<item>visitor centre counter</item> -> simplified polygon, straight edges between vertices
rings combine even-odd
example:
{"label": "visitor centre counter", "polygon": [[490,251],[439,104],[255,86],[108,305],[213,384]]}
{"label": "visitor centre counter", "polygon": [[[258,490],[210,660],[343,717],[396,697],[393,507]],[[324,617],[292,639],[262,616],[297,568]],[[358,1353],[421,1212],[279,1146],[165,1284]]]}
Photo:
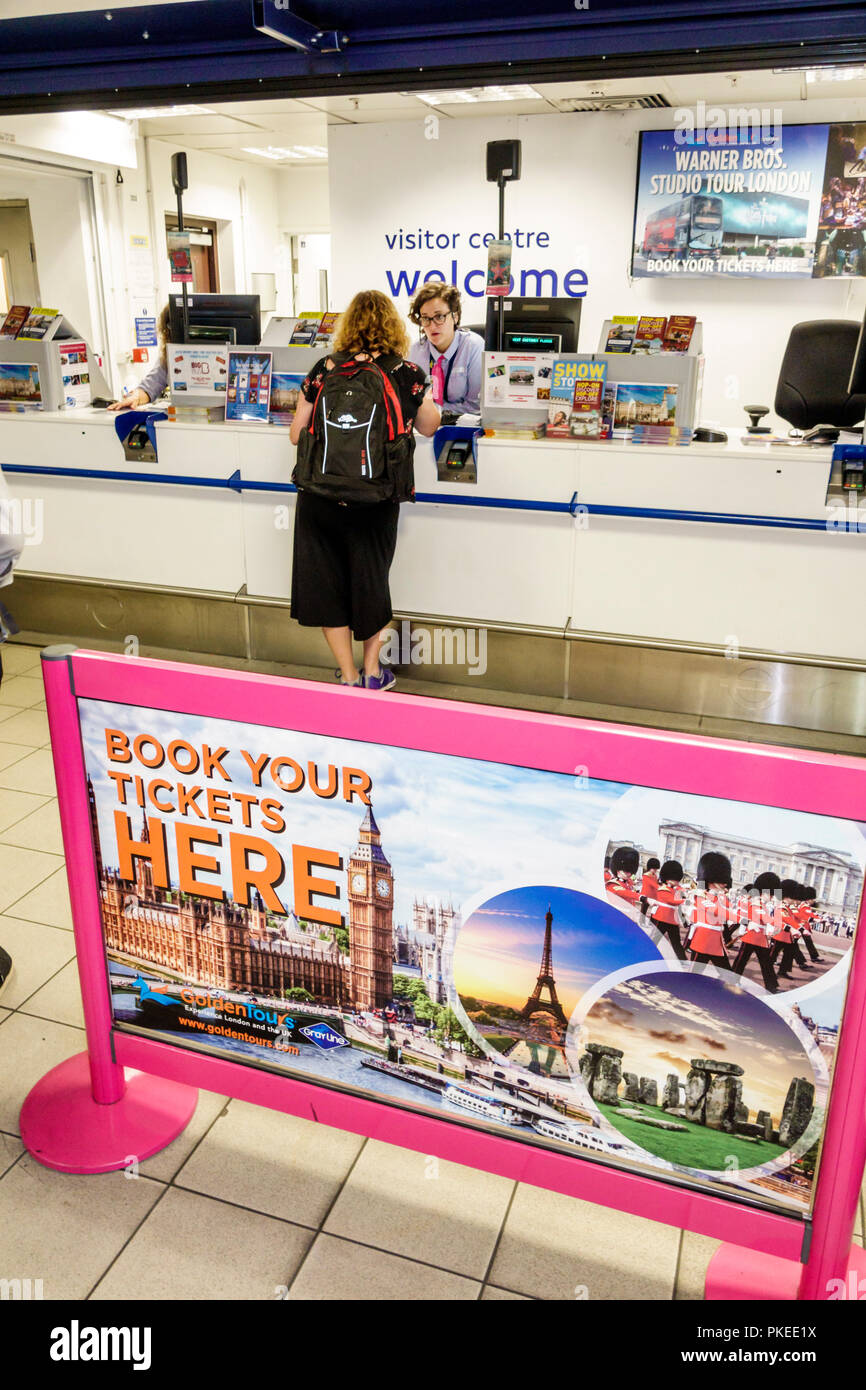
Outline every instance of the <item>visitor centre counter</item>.
{"label": "visitor centre counter", "polygon": [[[651,654],[676,652],[715,661],[746,657],[812,670],[826,691],[829,671],[857,673],[866,662],[862,623],[852,617],[851,596],[860,592],[866,506],[829,487],[832,449],[745,445],[734,436],[727,445],[638,446],[608,441],[478,439],[476,484],[438,481],[432,441],[419,439],[416,455],[417,503],[403,506],[391,591],[397,618],[488,629],[492,666],[486,685],[532,694],[602,700],[592,661],[573,658],[601,643],[610,677],[613,650],[633,654],[641,647],[647,680]],[[324,667],[321,636],[290,623],[294,451],[285,428],[256,424],[156,422],[157,462],[126,458],[111,413],[81,410],[0,417],[0,459],[17,519],[27,537],[15,588],[15,611],[22,630],[46,638],[71,635],[122,644],[135,634],[143,645]],[[805,727],[826,727],[822,713],[805,708]],[[554,639],[512,651],[506,640]],[[507,671],[516,660],[524,666],[516,686]],[[424,679],[462,680],[451,670]],[[730,712],[749,718],[741,704]]]}

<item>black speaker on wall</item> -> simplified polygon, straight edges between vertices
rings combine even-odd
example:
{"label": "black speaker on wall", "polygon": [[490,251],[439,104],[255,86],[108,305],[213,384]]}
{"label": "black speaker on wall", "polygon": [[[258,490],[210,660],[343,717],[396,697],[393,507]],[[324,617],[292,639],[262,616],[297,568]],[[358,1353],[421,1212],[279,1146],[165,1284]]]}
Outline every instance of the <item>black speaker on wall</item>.
{"label": "black speaker on wall", "polygon": [[496,182],[503,180],[519,180],[521,173],[521,141],[517,139],[488,142],[486,148],[487,181]]}
{"label": "black speaker on wall", "polygon": [[171,155],[171,169],[173,186],[176,195],[188,189],[187,154],[181,151]]}

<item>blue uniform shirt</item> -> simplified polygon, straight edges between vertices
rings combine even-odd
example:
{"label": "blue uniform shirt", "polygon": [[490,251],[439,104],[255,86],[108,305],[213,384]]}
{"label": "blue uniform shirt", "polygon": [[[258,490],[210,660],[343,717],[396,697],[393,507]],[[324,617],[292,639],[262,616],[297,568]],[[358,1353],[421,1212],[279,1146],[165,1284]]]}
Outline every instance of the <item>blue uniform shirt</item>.
{"label": "blue uniform shirt", "polygon": [[447,381],[443,408],[461,413],[478,414],[480,410],[480,403],[484,342],[479,335],[469,330],[458,328],[452,342],[444,353],[437,351],[427,339],[413,345],[407,359],[420,367],[429,375],[436,360],[442,356]]}

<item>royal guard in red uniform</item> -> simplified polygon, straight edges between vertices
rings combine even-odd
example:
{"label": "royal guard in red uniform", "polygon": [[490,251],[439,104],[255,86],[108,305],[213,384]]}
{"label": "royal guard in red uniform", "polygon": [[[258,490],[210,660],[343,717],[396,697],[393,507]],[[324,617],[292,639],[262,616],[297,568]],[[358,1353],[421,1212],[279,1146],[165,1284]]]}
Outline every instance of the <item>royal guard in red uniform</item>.
{"label": "royal guard in red uniform", "polygon": [[770,933],[775,905],[775,896],[781,885],[779,877],[770,871],[759,875],[754,884],[750,886],[740,904],[740,921],[735,934],[738,950],[732,969],[738,975],[742,975],[749,958],[754,955],[759,963],[765,988],[771,993],[778,993],[778,985],[771,961],[771,946]]}
{"label": "royal guard in red uniform", "polygon": [[648,904],[659,884],[658,873],[660,862],[658,858],[653,857],[648,859],[641,880],[640,896],[641,916],[646,915],[648,908]]}
{"label": "royal guard in red uniform", "polygon": [[634,877],[639,868],[640,856],[637,848],[622,846],[614,851],[610,862],[611,878],[605,885],[607,892],[622,903],[632,906],[639,904],[640,894]]}
{"label": "royal guard in red uniform", "polygon": [[605,886],[614,878],[610,868],[611,856],[605,856],[604,863],[604,882]]}
{"label": "royal guard in red uniform", "polygon": [[670,943],[677,958],[681,960],[687,959],[682,943],[681,930],[685,923],[681,910],[686,898],[682,888],[683,870],[680,863],[672,860],[660,867],[658,886],[653,895],[647,895],[647,913],[649,921]]}
{"label": "royal guard in red uniform", "polygon": [[782,881],[779,889],[781,901],[776,901],[773,911],[771,961],[775,964],[778,959],[777,979],[792,978],[791,969],[796,960],[803,968],[808,968],[797,941],[800,932],[799,923],[796,916],[798,886],[794,880],[788,879]]}
{"label": "royal guard in red uniform", "polygon": [[688,942],[693,961],[712,964],[729,969],[730,965],[725,951],[724,928],[736,919],[736,906],[728,896],[732,885],[731,861],[719,852],[707,852],[700,858],[697,875],[698,887],[691,901],[691,925]]}
{"label": "royal guard in red uniform", "polygon": [[824,960],[819,954],[812,938],[813,923],[818,914],[815,902],[817,895],[816,889],[810,885],[799,885],[799,891],[800,903],[797,912],[802,934],[802,943],[813,962],[819,963]]}

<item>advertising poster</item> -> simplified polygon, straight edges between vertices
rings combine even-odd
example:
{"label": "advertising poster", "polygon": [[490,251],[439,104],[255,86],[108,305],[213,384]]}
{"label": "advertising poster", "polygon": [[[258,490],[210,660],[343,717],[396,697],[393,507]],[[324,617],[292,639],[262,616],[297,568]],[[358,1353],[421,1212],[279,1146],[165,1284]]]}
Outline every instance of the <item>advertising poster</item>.
{"label": "advertising poster", "polygon": [[190,233],[186,231],[171,231],[167,233],[168,253],[170,264],[170,276],[172,283],[193,283],[193,272],[190,239]]}
{"label": "advertising poster", "polygon": [[87,347],[85,341],[69,342],[65,340],[58,345],[64,400],[67,408],[89,406],[91,399],[90,380]]}
{"label": "advertising poster", "polygon": [[0,407],[10,408],[16,407],[42,408],[43,404],[41,391],[39,366],[34,363],[0,363]]}
{"label": "advertising poster", "polygon": [[815,268],[819,221],[822,205],[830,126],[814,124],[788,125],[757,130],[738,128],[698,131],[643,131],[640,139],[632,264],[634,276],[715,274],[772,277],[811,277]]}
{"label": "advertising poster", "polygon": [[297,408],[305,373],[274,373],[272,375],[270,401],[270,419],[272,423],[283,424],[291,424]]}
{"label": "advertising poster", "polygon": [[488,245],[488,260],[486,290],[486,296],[505,296],[510,292],[511,284],[511,274],[512,244],[510,240],[499,241],[494,239]]}
{"label": "advertising poster", "polygon": [[801,1217],[810,1211],[864,873],[864,826],[846,820],[195,715],[78,699],[114,1026],[553,1149]]}
{"label": "advertising poster", "polygon": [[866,122],[830,126],[817,234],[814,276],[822,278],[846,276],[855,278],[866,274]]}
{"label": "advertising poster", "polygon": [[168,356],[171,362],[170,388],[172,392],[182,392],[211,395],[216,398],[215,403],[222,404],[226,396],[228,373],[228,344],[222,344],[215,347],[198,346],[189,348],[178,345],[169,345]]}
{"label": "advertising poster", "polygon": [[614,432],[622,433],[637,425],[672,426],[676,425],[676,412],[678,389],[677,384],[643,383],[618,383],[614,411]]}
{"label": "advertising poster", "polygon": [[554,360],[554,356],[549,354],[485,353],[484,362],[484,404],[488,406],[536,406],[540,403],[547,405],[550,400]]}
{"label": "advertising poster", "polygon": [[230,351],[228,357],[228,378],[226,408],[226,420],[246,420],[267,422],[269,415],[272,357],[270,352],[252,353],[245,351]]}

